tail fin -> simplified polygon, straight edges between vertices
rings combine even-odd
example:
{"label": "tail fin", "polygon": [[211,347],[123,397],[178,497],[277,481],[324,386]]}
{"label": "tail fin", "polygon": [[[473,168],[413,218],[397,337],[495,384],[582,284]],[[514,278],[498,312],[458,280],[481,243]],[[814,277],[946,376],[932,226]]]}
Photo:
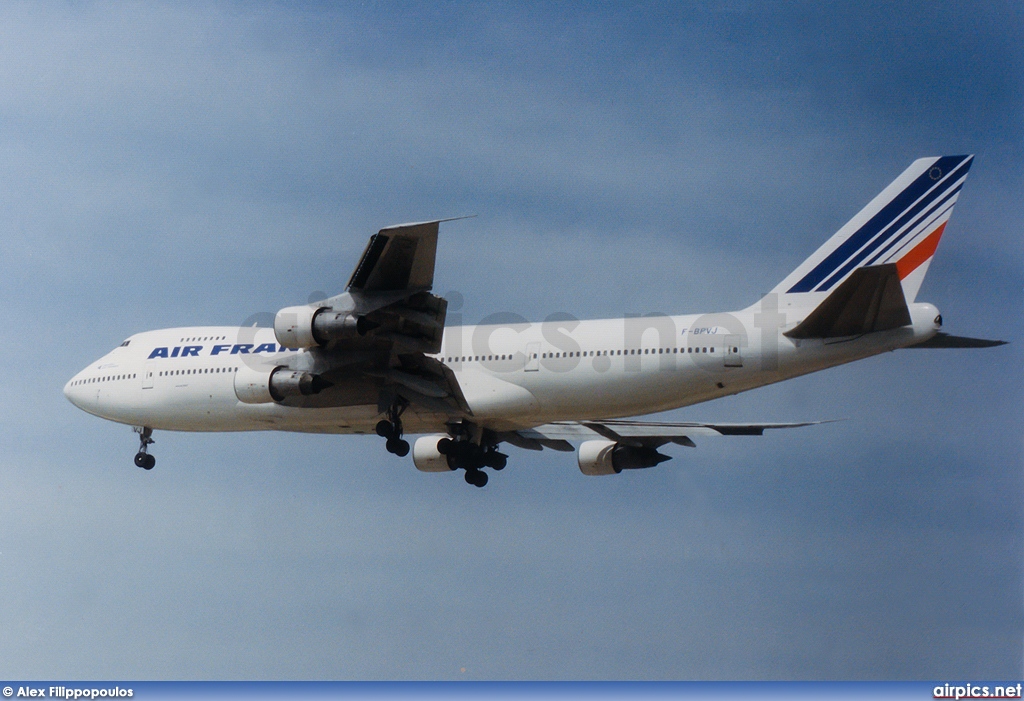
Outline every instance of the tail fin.
{"label": "tail fin", "polygon": [[807,295],[807,306],[814,306],[858,269],[862,267],[895,264],[906,302],[914,301],[973,160],[973,155],[919,158],[771,292],[781,295]]}

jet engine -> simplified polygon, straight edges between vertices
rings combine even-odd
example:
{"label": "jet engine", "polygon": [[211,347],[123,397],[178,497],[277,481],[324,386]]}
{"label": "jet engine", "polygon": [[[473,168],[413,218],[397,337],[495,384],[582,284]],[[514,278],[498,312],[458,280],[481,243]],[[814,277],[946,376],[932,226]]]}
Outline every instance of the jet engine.
{"label": "jet engine", "polygon": [[234,374],[234,388],[236,396],[243,403],[254,404],[284,401],[288,397],[313,395],[330,386],[330,383],[311,373],[293,370],[283,367],[265,368],[253,368],[243,365]]}
{"label": "jet engine", "polygon": [[289,348],[308,348],[319,345],[325,345],[332,341],[363,336],[373,325],[364,318],[347,312],[339,312],[329,308],[304,305],[281,309],[275,316],[274,329],[278,343]]}
{"label": "jet engine", "polygon": [[660,453],[655,448],[630,446],[607,440],[593,440],[582,443],[578,452],[578,464],[582,473],[589,476],[617,474],[624,470],[649,468],[672,458]]}
{"label": "jet engine", "polygon": [[412,451],[413,461],[417,469],[424,472],[448,472],[452,469],[449,465],[448,456],[440,453],[438,449],[439,440],[446,439],[450,440],[448,436],[443,434],[435,434],[420,437],[415,441]]}

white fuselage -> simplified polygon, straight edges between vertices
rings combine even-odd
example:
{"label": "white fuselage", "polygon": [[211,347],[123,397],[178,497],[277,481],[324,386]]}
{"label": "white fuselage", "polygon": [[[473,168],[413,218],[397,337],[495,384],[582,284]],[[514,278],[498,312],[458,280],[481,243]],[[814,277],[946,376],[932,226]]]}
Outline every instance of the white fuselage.
{"label": "white fuselage", "polygon": [[[441,353],[434,356],[453,370],[476,423],[500,431],[551,422],[622,417],[659,412],[736,393],[927,340],[938,331],[937,310],[928,304],[911,304],[912,325],[826,343],[819,339],[795,341],[782,334],[793,325],[752,308],[735,313],[455,327],[445,329]],[[301,365],[308,351],[283,349],[270,328],[194,327],[145,332],[136,335],[73,377],[63,389],[68,399],[85,411],[116,422],[162,430],[197,431],[277,430],[326,433],[372,433],[381,413],[375,399],[351,406],[316,408],[287,406],[274,402],[252,404],[240,402],[235,391],[235,374],[244,366],[285,364],[286,358]],[[443,432],[448,416],[413,406],[403,416],[407,433]]]}

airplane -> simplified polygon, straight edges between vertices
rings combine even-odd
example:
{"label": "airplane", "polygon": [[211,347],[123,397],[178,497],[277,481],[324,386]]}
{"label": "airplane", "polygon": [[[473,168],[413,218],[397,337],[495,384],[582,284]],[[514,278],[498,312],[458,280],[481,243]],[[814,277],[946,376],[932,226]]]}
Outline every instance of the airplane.
{"label": "airplane", "polygon": [[[484,469],[503,470],[509,456],[497,449],[504,443],[526,450],[575,451],[581,473],[594,476],[652,467],[671,458],[658,450],[670,443],[690,447],[706,436],[763,435],[765,430],[802,427],[821,422],[777,423],[654,422],[627,418],[689,406],[901,348],[980,348],[1005,343],[945,334],[937,307],[915,300],[974,158],[962,155],[918,159],[763,298],[748,308],[733,312],[672,316],[654,315],[582,321],[513,322],[446,327],[447,301],[432,292],[439,227],[446,219],[384,227],[370,239],[343,293],[307,304],[280,309],[271,328],[220,326],[174,328],[135,334],[73,377],[63,389],[68,400],[88,413],[134,427],[141,443],[134,464],[148,471],[154,467],[152,431],[278,431],[380,435],[389,452],[404,458],[411,450],[414,466],[423,472],[463,472],[466,483],[482,488],[489,479]],[[410,449],[407,434],[422,434]]]}

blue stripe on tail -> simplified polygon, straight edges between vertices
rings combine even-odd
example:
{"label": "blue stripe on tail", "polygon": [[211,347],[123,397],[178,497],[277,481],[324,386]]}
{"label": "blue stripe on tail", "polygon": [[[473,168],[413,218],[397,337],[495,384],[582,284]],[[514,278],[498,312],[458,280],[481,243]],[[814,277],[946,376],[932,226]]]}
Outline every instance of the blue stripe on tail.
{"label": "blue stripe on tail", "polygon": [[[907,221],[941,197],[969,170],[971,161],[970,156],[949,156],[940,158],[868,221],[791,288],[788,293],[808,292],[813,290],[826,291],[862,260],[886,241],[888,237],[880,237],[864,251],[860,249],[899,218],[901,222],[891,230],[896,231]],[[962,167],[962,171],[951,175],[942,186],[938,188],[917,206],[913,205],[945,175]]]}

